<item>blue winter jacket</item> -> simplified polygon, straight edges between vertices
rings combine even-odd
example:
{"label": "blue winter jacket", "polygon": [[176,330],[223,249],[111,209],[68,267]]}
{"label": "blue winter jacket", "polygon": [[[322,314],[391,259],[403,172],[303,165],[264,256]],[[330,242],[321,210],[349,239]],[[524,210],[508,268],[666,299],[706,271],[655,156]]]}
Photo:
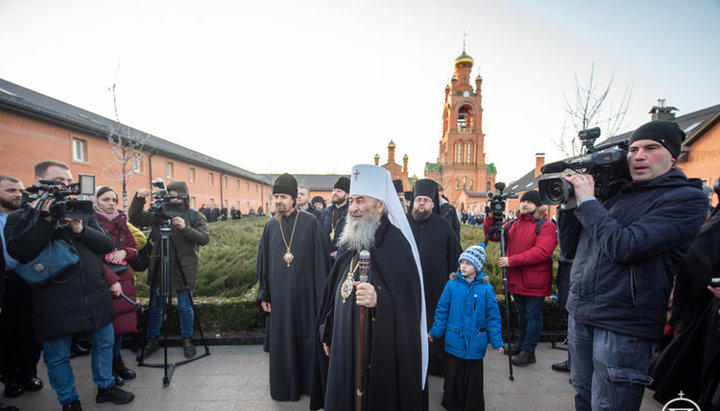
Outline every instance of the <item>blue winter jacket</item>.
{"label": "blue winter jacket", "polygon": [[488,279],[482,271],[471,284],[453,273],[450,277],[439,300],[435,313],[434,322],[429,333],[434,337],[439,338],[445,335],[445,349],[448,353],[460,358],[469,360],[484,358],[489,341],[496,349],[504,346],[501,334],[501,320],[499,307],[492,286],[488,283]]}
{"label": "blue winter jacket", "polygon": [[596,200],[587,201],[572,209],[560,209],[558,223],[560,244],[564,255],[573,260],[567,309],[576,322],[647,340],[656,340],[662,337],[669,297],[675,272],[692,239],[697,235],[707,213],[707,199],[704,195],[699,181],[689,181],[679,169],[672,169],[667,173],[645,183],[630,183],[615,195],[602,203]]}

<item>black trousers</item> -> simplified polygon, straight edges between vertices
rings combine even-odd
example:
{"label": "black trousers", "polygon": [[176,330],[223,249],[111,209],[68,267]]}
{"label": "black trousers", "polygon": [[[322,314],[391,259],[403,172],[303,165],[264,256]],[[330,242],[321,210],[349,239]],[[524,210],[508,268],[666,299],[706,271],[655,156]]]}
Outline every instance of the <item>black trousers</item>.
{"label": "black trousers", "polygon": [[27,283],[14,273],[9,273],[6,278],[7,290],[2,302],[2,312],[0,312],[0,380],[6,385],[11,382],[21,383],[29,379],[37,376],[37,364],[39,360],[42,346],[40,341],[35,341],[32,317],[33,309],[33,302],[32,289]]}

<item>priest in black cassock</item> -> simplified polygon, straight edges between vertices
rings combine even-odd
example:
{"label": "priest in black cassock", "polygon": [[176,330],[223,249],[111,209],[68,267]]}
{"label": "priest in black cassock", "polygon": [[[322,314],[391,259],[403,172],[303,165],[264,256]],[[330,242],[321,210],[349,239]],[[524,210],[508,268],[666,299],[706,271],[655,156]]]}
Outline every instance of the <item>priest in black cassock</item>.
{"label": "priest in black cassock", "polygon": [[[448,280],[449,274],[455,272],[458,267],[458,259],[462,251],[458,238],[447,220],[440,215],[438,186],[435,181],[428,179],[419,179],[414,186],[414,197],[408,218],[418,249],[422,266],[426,308],[427,312],[428,327],[431,327],[437,303]],[[429,363],[428,370],[430,375],[444,376],[445,351],[443,339],[436,338],[429,345]]]}
{"label": "priest in black cassock", "polygon": [[329,250],[332,263],[337,258],[337,244],[345,224],[348,207],[348,194],[350,185],[350,181],[348,177],[343,176],[338,179],[333,188],[331,196],[331,204],[324,209],[321,214],[319,220],[329,243]]}
{"label": "priest in black cassock", "polygon": [[[350,204],[346,225],[339,242],[340,251],[325,288],[322,305],[318,317],[319,342],[327,358],[317,357],[323,367],[311,399],[310,409],[324,408],[328,411],[357,411],[356,396],[358,368],[357,355],[360,345],[358,339],[359,307],[367,307],[365,354],[363,388],[363,410],[427,410],[427,392],[425,388],[427,365],[427,335],[421,270],[417,248],[388,171],[380,167],[368,165],[353,166],[350,190]],[[370,254],[369,282],[359,282],[358,260],[361,250],[368,250]]]}
{"label": "priest in black cassock", "polygon": [[296,401],[303,395],[310,395],[312,384],[315,320],[321,300],[323,289],[329,269],[328,248],[326,239],[316,218],[309,214],[296,210],[297,184],[295,178],[288,174],[277,177],[273,187],[273,200],[276,214],[267,221],[262,236],[257,258],[257,274],[259,281],[258,300],[267,315],[266,336],[266,349],[270,355],[270,392],[273,399],[279,401]]}

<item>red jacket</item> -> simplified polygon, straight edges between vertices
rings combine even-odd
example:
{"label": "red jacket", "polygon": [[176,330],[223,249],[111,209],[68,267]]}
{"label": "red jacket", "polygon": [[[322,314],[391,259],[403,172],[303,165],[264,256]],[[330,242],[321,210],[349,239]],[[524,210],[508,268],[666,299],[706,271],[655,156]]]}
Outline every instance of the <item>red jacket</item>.
{"label": "red jacket", "polygon": [[[118,232],[120,233],[120,243],[118,248],[127,251],[126,261],[130,261],[136,259],[138,254],[138,250],[136,242],[127,226],[127,218],[124,212],[120,211],[120,215],[111,221],[103,216],[96,214],[98,220],[109,234],[114,244],[113,249],[115,249],[117,240]],[[120,297],[113,297],[113,305],[118,317],[113,322],[115,335],[119,335],[137,332],[137,315],[133,307],[126,301]],[[129,269],[120,274],[116,275],[106,267],[106,278],[116,276],[121,285],[124,294],[135,301],[135,283],[133,274]]]}
{"label": "red jacket", "polygon": [[[550,295],[552,276],[552,262],[551,257],[557,245],[557,236],[555,224],[548,220],[541,227],[538,235],[536,235],[537,221],[545,214],[547,207],[541,206],[531,215],[520,214],[511,227],[509,233],[507,230],[509,223],[505,223],[506,247],[506,255],[509,261],[509,265],[507,269],[508,283],[508,291],[519,295],[544,297]],[[484,229],[486,237],[493,220],[487,214],[484,221]],[[489,240],[499,241],[499,234],[494,234]]]}

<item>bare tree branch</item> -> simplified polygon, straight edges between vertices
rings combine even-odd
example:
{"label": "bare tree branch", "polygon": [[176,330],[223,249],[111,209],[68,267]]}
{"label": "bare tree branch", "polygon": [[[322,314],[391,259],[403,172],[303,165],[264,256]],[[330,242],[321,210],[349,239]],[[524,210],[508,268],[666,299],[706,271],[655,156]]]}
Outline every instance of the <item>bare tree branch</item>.
{"label": "bare tree branch", "polygon": [[566,114],[560,140],[555,143],[557,148],[570,157],[574,157],[582,154],[582,142],[577,139],[577,132],[591,127],[602,127],[605,137],[612,137],[625,126],[624,122],[632,94],[632,86],[625,88],[623,96],[615,110],[610,95],[614,79],[614,69],[606,86],[601,88],[595,74],[595,65],[593,61],[587,83],[581,82],[575,72],[575,88],[574,97],[571,102],[563,89],[563,96],[566,106]]}

